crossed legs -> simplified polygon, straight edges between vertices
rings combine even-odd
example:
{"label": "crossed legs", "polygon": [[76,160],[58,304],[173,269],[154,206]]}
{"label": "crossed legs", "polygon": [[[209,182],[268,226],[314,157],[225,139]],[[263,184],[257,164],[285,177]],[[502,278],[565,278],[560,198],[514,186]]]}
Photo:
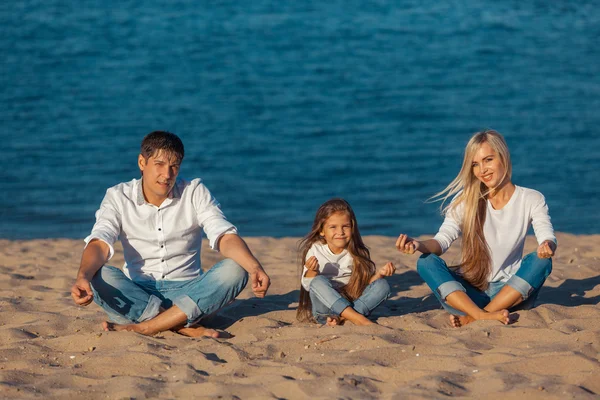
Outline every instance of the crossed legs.
{"label": "crossed legs", "polygon": [[433,254],[422,255],[417,264],[417,271],[430,287],[442,305],[450,314],[450,324],[455,327],[460,327],[476,320],[496,320],[507,325],[510,321],[509,310],[516,307],[525,308],[532,308],[541,287],[552,269],[552,259],[539,259],[535,253],[531,253],[524,258],[518,271],[505,283],[492,283],[486,292],[479,291],[455,273],[449,270],[444,260]]}
{"label": "crossed legs", "polygon": [[181,334],[194,337],[201,336],[218,337],[220,332],[200,326],[197,322],[205,316],[211,314],[234,300],[247,283],[248,275],[239,265],[230,259],[226,259],[212,267],[209,271],[198,277],[187,281],[161,281],[146,283],[135,283],[128,278],[117,268],[104,266],[95,276],[92,281],[95,302],[102,307],[112,321],[103,322],[103,329],[117,331],[132,331],[147,335],[153,335],[164,330],[172,330]]}

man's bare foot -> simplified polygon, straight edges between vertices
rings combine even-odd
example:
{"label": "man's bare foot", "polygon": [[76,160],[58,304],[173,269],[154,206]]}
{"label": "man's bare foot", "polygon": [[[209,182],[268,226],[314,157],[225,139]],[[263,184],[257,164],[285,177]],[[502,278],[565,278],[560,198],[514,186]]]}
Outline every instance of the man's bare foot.
{"label": "man's bare foot", "polygon": [[196,326],[194,327],[181,328],[174,330],[179,334],[190,337],[200,337],[204,336],[213,338],[226,337],[222,333],[213,329],[206,328],[201,326]]}
{"label": "man's bare foot", "polygon": [[102,324],[104,331],[129,331],[141,333],[142,332],[138,332],[137,324],[119,324],[107,321],[104,321]]}
{"label": "man's bare foot", "polygon": [[[151,336],[159,332],[157,331],[149,330],[145,323],[133,324],[117,324],[112,322],[104,321],[103,324],[103,329],[106,331],[129,331],[139,333],[143,335]],[[194,327],[182,328],[174,329],[176,332],[189,337],[197,337],[206,336],[216,338],[223,336],[218,331],[200,326]]]}
{"label": "man's bare foot", "polygon": [[477,320],[496,320],[506,325],[510,323],[510,315],[507,309],[494,312],[485,312],[478,316],[478,319],[471,316],[464,316],[450,315],[450,322],[451,326],[456,328],[464,326],[468,324]]}

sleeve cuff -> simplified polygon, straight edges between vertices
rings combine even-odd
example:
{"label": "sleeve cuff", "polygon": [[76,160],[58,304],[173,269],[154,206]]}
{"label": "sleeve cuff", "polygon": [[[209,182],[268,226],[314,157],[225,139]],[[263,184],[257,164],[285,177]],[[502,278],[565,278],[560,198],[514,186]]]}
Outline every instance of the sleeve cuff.
{"label": "sleeve cuff", "polygon": [[213,237],[209,238],[209,244],[211,248],[212,249],[216,251],[220,251],[218,244],[219,244],[219,239],[223,236],[227,234],[238,234],[237,229],[233,226],[230,227],[219,234],[215,237]]}
{"label": "sleeve cuff", "polygon": [[106,239],[96,236],[90,235],[84,239],[85,245],[84,250],[85,250],[91,241],[95,239],[99,240],[105,243],[109,246],[109,253],[108,260],[110,260],[114,255],[115,251],[113,245],[106,240]]}

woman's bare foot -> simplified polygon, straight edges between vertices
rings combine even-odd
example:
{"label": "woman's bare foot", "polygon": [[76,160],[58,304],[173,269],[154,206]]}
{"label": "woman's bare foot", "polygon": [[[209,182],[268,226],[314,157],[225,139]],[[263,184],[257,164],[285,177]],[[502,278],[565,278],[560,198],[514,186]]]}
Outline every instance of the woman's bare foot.
{"label": "woman's bare foot", "polygon": [[469,316],[464,316],[450,315],[450,323],[452,327],[457,328],[461,327],[474,321],[476,320]]}
{"label": "woman's bare foot", "polygon": [[456,328],[464,326],[468,324],[477,320],[496,320],[504,324],[509,324],[510,320],[510,316],[508,310],[501,310],[494,312],[484,312],[480,314],[477,318],[470,316],[464,316],[450,315],[450,322],[451,326]]}

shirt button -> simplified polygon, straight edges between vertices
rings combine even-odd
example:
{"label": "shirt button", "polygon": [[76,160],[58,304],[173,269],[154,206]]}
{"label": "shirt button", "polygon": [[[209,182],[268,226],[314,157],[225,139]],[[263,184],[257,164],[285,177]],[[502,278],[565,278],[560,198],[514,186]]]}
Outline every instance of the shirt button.
{"label": "shirt button", "polygon": [[164,262],[164,258],[163,260],[160,261],[163,262]]}
{"label": "shirt button", "polygon": [[161,231],[161,228],[158,228],[159,231]]}
{"label": "shirt button", "polygon": [[164,245],[161,245],[161,248],[164,248]]}

